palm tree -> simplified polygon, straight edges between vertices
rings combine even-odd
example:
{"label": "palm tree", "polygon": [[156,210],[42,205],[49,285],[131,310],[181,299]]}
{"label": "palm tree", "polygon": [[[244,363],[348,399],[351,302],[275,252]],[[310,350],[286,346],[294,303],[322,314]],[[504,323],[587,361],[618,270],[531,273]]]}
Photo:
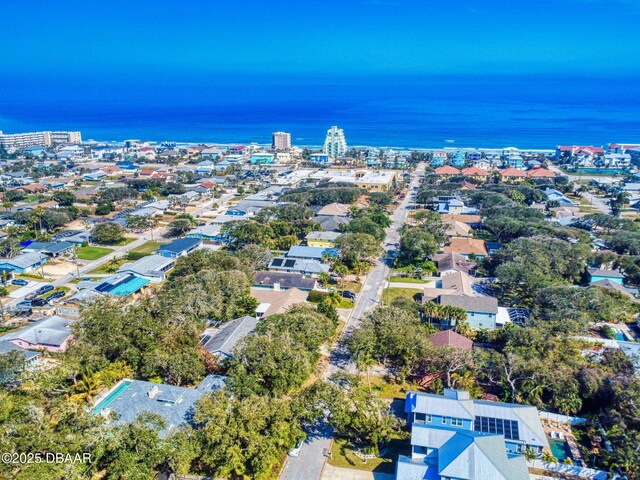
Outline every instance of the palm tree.
{"label": "palm tree", "polygon": [[330,280],[330,275],[326,272],[320,272],[318,275],[318,280],[321,285],[326,286],[329,284]]}
{"label": "palm tree", "polygon": [[546,449],[544,449],[542,453],[542,458],[543,462],[550,463],[557,463],[557,458],[552,454],[550,450]]}
{"label": "palm tree", "polygon": [[14,203],[7,199],[4,199],[2,203],[2,204],[6,211],[9,211],[14,205]]}
{"label": "palm tree", "polygon": [[87,402],[91,402],[95,396],[102,390],[103,386],[98,374],[90,374],[92,375],[83,374],[82,378],[78,381],[74,387],[75,393],[72,398],[83,400]]}
{"label": "palm tree", "polygon": [[322,301],[326,304],[332,306],[337,307],[341,304],[342,300],[341,296],[337,291],[333,290],[326,295],[324,297]]}
{"label": "palm tree", "polygon": [[341,281],[341,288],[344,292],[345,284],[345,278],[349,271],[347,267],[342,264],[338,264],[340,265],[336,265],[334,269],[334,273],[340,277]]}
{"label": "palm tree", "polygon": [[[37,206],[33,211],[31,216],[31,220],[34,225],[34,230],[36,230],[36,224],[39,224],[39,231],[42,232],[42,218],[45,212],[44,208]],[[38,237],[38,232],[36,232],[36,240]]]}

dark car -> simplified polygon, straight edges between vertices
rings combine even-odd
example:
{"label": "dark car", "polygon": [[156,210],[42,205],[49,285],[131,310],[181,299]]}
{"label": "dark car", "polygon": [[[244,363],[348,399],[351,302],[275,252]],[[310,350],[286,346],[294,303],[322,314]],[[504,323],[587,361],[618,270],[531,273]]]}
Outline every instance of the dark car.
{"label": "dark car", "polygon": [[64,297],[66,293],[63,291],[57,291],[50,294],[50,295],[46,297],[46,300],[49,301],[56,299],[59,299]]}
{"label": "dark car", "polygon": [[37,296],[38,295],[34,292],[33,292],[25,296],[25,300],[29,301],[35,299]]}
{"label": "dark car", "polygon": [[13,285],[23,286],[27,286],[28,285],[28,281],[21,279],[15,279],[11,281],[12,286]]}
{"label": "dark car", "polygon": [[38,295],[42,295],[51,291],[54,290],[55,287],[52,285],[43,285],[36,290],[36,294]]}
{"label": "dark car", "polygon": [[346,290],[342,292],[342,296],[345,298],[352,300],[355,300],[357,296],[355,293],[347,290]]}
{"label": "dark car", "polygon": [[31,301],[31,306],[36,307],[40,307],[48,305],[48,299],[38,298],[35,299]]}
{"label": "dark car", "polygon": [[19,315],[22,314],[29,314],[29,316],[32,312],[32,309],[31,302],[26,301],[28,302],[23,301],[23,302],[18,303],[15,308],[15,313]]}

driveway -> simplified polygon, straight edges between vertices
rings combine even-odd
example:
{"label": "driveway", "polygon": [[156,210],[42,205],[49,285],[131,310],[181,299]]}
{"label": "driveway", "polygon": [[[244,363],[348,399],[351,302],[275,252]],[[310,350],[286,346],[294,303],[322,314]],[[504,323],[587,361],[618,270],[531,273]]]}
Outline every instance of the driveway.
{"label": "driveway", "polygon": [[9,293],[9,298],[20,299],[24,297],[37,290],[40,286],[45,283],[33,281],[28,281],[28,285],[20,288],[16,290]]}
{"label": "driveway", "polygon": [[323,450],[330,448],[332,436],[332,431],[327,425],[320,425],[315,432],[308,432],[306,440],[301,449],[299,457],[288,457],[286,464],[280,477],[281,480],[319,480],[326,458],[323,454]]}
{"label": "driveway", "polygon": [[343,468],[337,467],[327,464],[322,473],[321,480],[394,480],[394,475],[390,474]]}

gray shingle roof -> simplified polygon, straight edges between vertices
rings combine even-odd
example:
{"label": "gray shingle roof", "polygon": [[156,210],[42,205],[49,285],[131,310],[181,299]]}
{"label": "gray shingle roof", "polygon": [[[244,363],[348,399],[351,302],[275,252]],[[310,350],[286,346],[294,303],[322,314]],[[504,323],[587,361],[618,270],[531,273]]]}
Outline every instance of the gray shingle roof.
{"label": "gray shingle roof", "polygon": [[45,317],[20,330],[11,333],[1,338],[4,340],[21,340],[32,345],[46,345],[54,347],[59,347],[71,336],[72,330],[69,325],[73,322],[67,319],[54,315],[55,316]]}
{"label": "gray shingle roof", "polygon": [[258,323],[259,319],[249,316],[244,316],[228,322],[224,324],[214,332],[209,334],[203,338],[207,341],[203,345],[206,350],[215,355],[219,355],[225,358],[231,357],[232,352],[238,342],[253,331]]}
{"label": "gray shingle roof", "polygon": [[469,312],[476,312],[498,314],[498,306],[497,299],[490,297],[486,297],[463,295],[440,295],[439,302],[442,305],[448,305],[462,308]]}

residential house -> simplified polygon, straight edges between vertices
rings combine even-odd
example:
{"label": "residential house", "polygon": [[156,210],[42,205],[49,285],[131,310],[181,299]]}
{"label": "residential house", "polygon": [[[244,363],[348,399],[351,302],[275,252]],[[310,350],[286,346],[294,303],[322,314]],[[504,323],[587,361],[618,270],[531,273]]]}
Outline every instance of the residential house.
{"label": "residential house", "polygon": [[43,193],[48,191],[48,187],[45,185],[41,183],[32,183],[30,184],[21,186],[19,190],[22,190],[28,194],[34,194]]}
{"label": "residential house", "polygon": [[96,170],[94,171],[83,175],[82,178],[87,181],[99,181],[108,175],[104,171],[100,170]]}
{"label": "residential house", "polygon": [[0,269],[10,270],[16,273],[28,273],[39,267],[47,262],[48,258],[47,256],[40,253],[34,253],[24,253],[9,259],[0,259]]}
{"label": "residential house", "polygon": [[524,160],[522,156],[518,155],[510,155],[506,158],[505,163],[505,164],[508,168],[523,169],[524,167]]}
{"label": "residential house", "polygon": [[557,175],[553,172],[549,170],[542,167],[538,167],[540,168],[535,168],[526,172],[526,173],[529,178],[555,178]]}
{"label": "residential house", "polygon": [[460,254],[467,258],[472,255],[480,259],[487,257],[488,253],[484,240],[468,238],[457,238],[455,237],[450,239],[450,244],[442,248],[445,253],[451,252]]}
{"label": "residential house", "polygon": [[201,346],[210,353],[218,358],[218,361],[226,359],[232,358],[235,347],[241,340],[254,331],[259,321],[258,317],[252,316],[244,316],[224,323],[219,327],[206,330],[200,342]]}
{"label": "residential house", "polygon": [[346,217],[350,216],[351,212],[351,205],[347,204],[333,203],[324,206],[315,214],[318,216],[339,216]]}
{"label": "residential house", "polygon": [[405,408],[411,429],[411,456],[399,456],[395,480],[433,479],[438,480],[476,480],[480,479],[503,480],[528,480],[530,476],[523,452],[528,449],[540,453],[549,446],[536,407],[477,400],[472,400],[468,392],[460,390],[445,389],[444,395],[411,392],[407,393]]}
{"label": "residential house", "polygon": [[41,356],[41,352],[27,350],[7,340],[0,338],[0,355],[6,354],[15,351],[21,352],[24,360],[24,368],[32,368],[37,364],[38,360]]}
{"label": "residential house", "polygon": [[466,337],[457,333],[454,330],[448,329],[446,330],[442,330],[432,334],[429,337],[430,341],[434,346],[443,347],[449,347],[464,350],[471,350],[473,347],[473,341]]}
{"label": "residential house", "polygon": [[184,238],[180,238],[168,244],[161,245],[154,253],[165,257],[178,258],[187,255],[202,245],[202,239],[185,237]]}
{"label": "residential house", "polygon": [[477,266],[475,263],[468,261],[465,257],[458,253],[452,252],[447,252],[443,253],[437,254],[431,257],[436,264],[439,272],[442,277],[450,273],[459,272],[470,274],[474,272]]}
{"label": "residential house", "polygon": [[203,396],[224,387],[225,377],[214,375],[209,375],[195,388],[183,387],[146,381],[125,379],[117,383],[112,389],[97,397],[92,409],[91,413],[109,418],[115,415],[115,424],[129,424],[136,420],[142,413],[148,412],[158,415],[164,420],[166,427],[159,431],[159,437],[163,438],[175,431],[182,425],[193,423],[193,412],[197,402]]}
{"label": "residential house", "polygon": [[336,257],[338,253],[338,250],[334,248],[326,248],[303,246],[292,246],[289,250],[285,255],[288,258],[301,259],[316,260],[320,261],[326,256]]}
{"label": "residential house", "polygon": [[482,219],[480,215],[470,214],[442,214],[441,217],[442,222],[447,223],[458,221],[469,225],[473,227],[480,226]]}
{"label": "residential house", "polygon": [[441,176],[444,176],[457,175],[461,173],[459,169],[451,166],[446,165],[446,166],[439,167],[434,170],[434,174]]}
{"label": "residential house", "polygon": [[513,167],[508,167],[510,168],[505,168],[499,171],[502,178],[515,182],[523,181],[527,177],[527,173],[520,169]]}
{"label": "residential house", "polygon": [[306,303],[308,293],[298,289],[294,288],[279,291],[252,287],[250,291],[252,296],[258,300],[259,304],[256,311],[256,316],[260,318],[265,318],[275,314],[286,313],[293,305]]}
{"label": "residential house", "polygon": [[432,153],[432,157],[431,164],[434,166],[441,166],[445,164],[448,160],[448,153],[445,151],[435,151]]}
{"label": "residential house", "polygon": [[262,271],[254,272],[254,287],[270,289],[278,291],[283,290],[287,290],[292,288],[296,288],[303,291],[311,291],[315,289],[317,284],[316,280],[312,278],[308,278],[299,273],[278,272]]}
{"label": "residential house", "polygon": [[621,272],[617,270],[613,270],[598,268],[588,268],[587,271],[589,282],[592,285],[597,282],[604,280],[606,280],[622,285],[624,281],[624,276]]}
{"label": "residential house", "polygon": [[307,245],[311,247],[326,248],[331,248],[335,246],[335,241],[342,235],[340,232],[322,231],[314,231],[307,234],[305,238]]}
{"label": "residential house", "polygon": [[223,233],[220,224],[211,224],[197,227],[187,233],[185,237],[199,239],[206,242],[219,243],[226,242],[228,238],[227,234]]}
{"label": "residential house", "polygon": [[268,266],[268,270],[283,271],[285,272],[298,273],[315,277],[322,272],[329,272],[330,266],[317,260],[298,259],[283,257],[275,257],[270,262]]}
{"label": "residential house", "polygon": [[77,286],[79,290],[87,288],[91,289],[102,295],[110,295],[120,297],[126,297],[140,292],[151,280],[148,278],[143,277],[123,271],[107,277],[102,278],[100,281],[94,282],[90,281],[84,282],[80,282]]}
{"label": "residential house", "polygon": [[325,231],[337,231],[341,229],[341,225],[346,225],[350,223],[349,217],[342,216],[336,215],[317,215],[312,218],[312,222],[319,224],[321,228]]}
{"label": "residential house", "polygon": [[253,165],[269,165],[274,163],[275,158],[274,154],[270,153],[262,152],[257,152],[252,154],[250,158],[250,163]]}
{"label": "residential house", "polygon": [[547,188],[544,192],[546,196],[548,201],[553,202],[557,202],[561,206],[572,207],[578,205],[578,203],[573,201],[568,198],[561,192],[555,189]]}
{"label": "residential house", "polygon": [[436,206],[436,210],[438,213],[449,214],[455,215],[462,214],[465,208],[464,202],[455,198],[454,198],[439,202]]}
{"label": "residential house", "polygon": [[[496,328],[498,324],[498,306],[497,299],[493,297],[455,294],[440,295],[436,301],[441,305],[447,305],[462,308],[467,312],[467,323],[473,329],[487,329],[492,330]],[[444,327],[451,327],[456,326],[453,324],[445,324]]]}
{"label": "residential house", "polygon": [[394,188],[396,181],[396,172],[390,171],[377,170],[375,171],[366,173],[365,175],[361,176],[356,175],[355,185],[368,191],[386,192]]}
{"label": "residential house", "polygon": [[21,251],[25,253],[40,253],[49,257],[55,258],[64,255],[71,253],[73,250],[75,245],[73,243],[66,241],[62,241],[57,243],[53,242],[44,242],[32,241]]}
{"label": "residential house", "polygon": [[3,336],[1,339],[7,341],[24,349],[43,350],[51,352],[64,352],[67,348],[69,339],[72,335],[71,320],[54,315],[55,316],[44,317],[23,328]]}
{"label": "residential house", "polygon": [[135,276],[144,278],[157,283],[165,280],[167,272],[175,265],[175,260],[174,258],[157,255],[148,255],[136,261],[122,264],[117,272],[121,273],[130,274]]}
{"label": "residential house", "polygon": [[473,229],[468,224],[457,221],[452,222],[448,222],[444,223],[446,228],[445,232],[448,236],[453,237],[471,237]]}
{"label": "residential house", "polygon": [[472,166],[464,169],[460,172],[466,176],[469,176],[479,180],[483,180],[489,177],[490,173],[486,170],[476,166]]}
{"label": "residential house", "polygon": [[330,156],[322,153],[315,153],[310,155],[310,157],[309,161],[313,163],[322,164],[329,164],[330,160]]}

